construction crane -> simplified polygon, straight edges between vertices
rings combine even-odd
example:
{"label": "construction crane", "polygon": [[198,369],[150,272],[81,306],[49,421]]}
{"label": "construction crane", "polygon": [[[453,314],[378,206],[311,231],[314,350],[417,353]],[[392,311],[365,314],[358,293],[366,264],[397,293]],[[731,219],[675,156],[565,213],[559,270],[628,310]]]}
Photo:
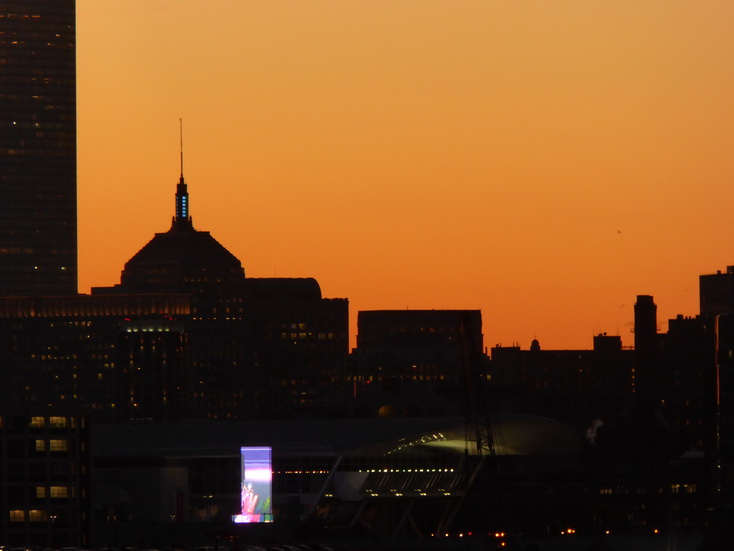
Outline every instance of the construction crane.
{"label": "construction crane", "polygon": [[[462,374],[464,386],[465,410],[465,443],[464,458],[465,480],[464,490],[455,506],[451,508],[439,524],[438,534],[448,533],[456,516],[462,508],[468,496],[479,480],[484,487],[479,489],[479,494],[482,498],[497,499],[498,493],[496,455],[491,420],[485,393],[486,378],[482,366],[482,357],[481,344],[476,342],[470,312],[466,311],[462,313],[460,335],[462,354]],[[482,507],[481,509],[492,514],[496,511],[496,507]]]}

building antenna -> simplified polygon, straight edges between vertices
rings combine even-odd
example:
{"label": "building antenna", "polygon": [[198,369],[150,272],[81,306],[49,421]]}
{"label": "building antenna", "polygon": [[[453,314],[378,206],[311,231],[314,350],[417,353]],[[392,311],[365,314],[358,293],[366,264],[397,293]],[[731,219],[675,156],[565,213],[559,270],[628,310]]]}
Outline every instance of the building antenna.
{"label": "building antenna", "polygon": [[183,180],[183,139],[182,122],[182,118],[179,118],[180,128],[180,150],[181,180]]}
{"label": "building antenna", "polygon": [[179,227],[192,228],[191,218],[189,214],[189,199],[188,192],[183,173],[183,141],[182,118],[179,118],[180,128],[180,152],[181,174],[176,190],[175,205],[175,215],[173,221],[174,226]]}

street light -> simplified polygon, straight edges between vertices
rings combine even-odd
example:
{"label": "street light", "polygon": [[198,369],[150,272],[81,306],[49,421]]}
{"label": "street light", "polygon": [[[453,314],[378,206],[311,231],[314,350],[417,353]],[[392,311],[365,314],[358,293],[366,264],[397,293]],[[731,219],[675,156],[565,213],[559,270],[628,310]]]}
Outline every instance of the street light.
{"label": "street light", "polygon": [[53,539],[54,526],[55,522],[58,517],[57,515],[52,514],[47,518],[49,518],[48,541],[48,547],[50,548],[54,548],[53,543],[54,537]]}

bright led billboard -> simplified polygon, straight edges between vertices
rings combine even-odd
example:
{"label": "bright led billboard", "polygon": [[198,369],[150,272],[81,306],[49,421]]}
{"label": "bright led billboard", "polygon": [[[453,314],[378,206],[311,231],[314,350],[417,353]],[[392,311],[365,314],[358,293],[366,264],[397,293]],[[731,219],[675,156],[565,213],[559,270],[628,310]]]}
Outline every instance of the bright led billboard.
{"label": "bright led billboard", "polygon": [[241,509],[239,513],[232,518],[235,523],[261,523],[273,521],[272,506],[272,464],[271,459],[272,451],[271,447],[241,447],[241,486],[240,497]]}

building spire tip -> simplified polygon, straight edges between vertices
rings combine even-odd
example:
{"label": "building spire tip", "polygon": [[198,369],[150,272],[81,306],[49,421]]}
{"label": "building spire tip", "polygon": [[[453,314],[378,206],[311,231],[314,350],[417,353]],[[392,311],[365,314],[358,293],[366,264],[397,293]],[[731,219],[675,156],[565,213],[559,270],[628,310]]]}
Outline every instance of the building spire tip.
{"label": "building spire tip", "polygon": [[183,119],[179,118],[180,134],[180,170],[181,168],[180,179],[176,190],[175,203],[175,215],[173,221],[173,227],[191,227],[191,218],[189,214],[189,199],[188,192],[183,173],[183,143],[182,120]]}
{"label": "building spire tip", "polygon": [[184,178],[183,173],[183,137],[182,122],[182,118],[179,118],[180,136],[180,178],[182,183]]}

